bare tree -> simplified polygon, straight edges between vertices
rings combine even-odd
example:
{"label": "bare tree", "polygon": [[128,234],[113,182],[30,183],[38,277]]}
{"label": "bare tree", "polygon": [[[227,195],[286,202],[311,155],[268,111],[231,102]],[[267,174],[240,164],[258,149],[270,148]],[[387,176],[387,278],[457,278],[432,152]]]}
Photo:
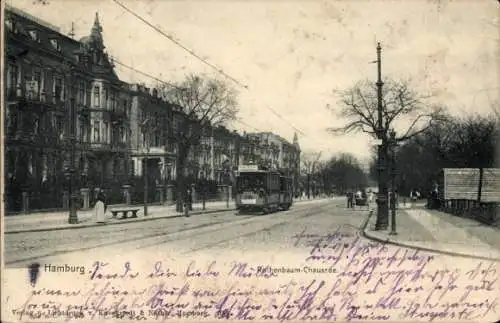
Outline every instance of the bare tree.
{"label": "bare tree", "polygon": [[217,79],[201,77],[196,75],[190,75],[182,82],[174,87],[163,87],[162,94],[174,105],[180,107],[185,115],[177,126],[177,131],[175,134],[178,148],[177,151],[177,165],[176,169],[177,185],[177,209],[182,212],[182,202],[186,189],[186,185],[185,181],[187,161],[191,148],[199,144],[201,138],[208,127],[214,127],[221,126],[232,120],[234,120],[238,111],[237,104],[237,93],[225,83]]}
{"label": "bare tree", "polygon": [[311,175],[315,173],[317,167],[322,154],[322,152],[308,152],[302,154],[301,159],[303,167],[303,171],[306,173],[307,179],[307,194],[308,198],[310,198],[311,190]]}
{"label": "bare tree", "polygon": [[323,152],[304,152],[301,157],[302,167],[303,171],[307,173],[313,173],[321,157],[322,153]]}
{"label": "bare tree", "polygon": [[[381,132],[386,136],[389,130],[394,127],[395,123],[399,121],[405,121],[410,123],[402,134],[396,137],[396,141],[404,141],[425,131],[433,124],[446,118],[445,109],[439,106],[427,105],[423,102],[426,97],[414,92],[406,81],[399,81],[389,80],[384,83],[382,98],[382,112],[383,120]],[[378,119],[377,89],[375,83],[368,81],[357,82],[353,87],[339,93],[340,97],[340,112],[332,107],[331,109],[348,122],[344,126],[337,128],[329,128],[328,131],[333,134],[344,134],[354,132],[363,132],[375,137],[379,134]]]}

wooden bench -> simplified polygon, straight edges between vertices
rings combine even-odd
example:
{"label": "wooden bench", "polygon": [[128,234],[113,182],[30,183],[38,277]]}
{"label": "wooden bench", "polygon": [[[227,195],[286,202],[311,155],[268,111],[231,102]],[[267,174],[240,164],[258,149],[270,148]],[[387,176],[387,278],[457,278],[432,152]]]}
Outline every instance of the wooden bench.
{"label": "wooden bench", "polygon": [[137,212],[141,209],[137,208],[125,209],[111,210],[112,216],[113,218],[117,218],[117,216],[121,213],[124,215],[120,218],[118,219],[126,219],[128,218],[127,216],[130,211],[132,214],[132,216],[130,218],[137,218]]}

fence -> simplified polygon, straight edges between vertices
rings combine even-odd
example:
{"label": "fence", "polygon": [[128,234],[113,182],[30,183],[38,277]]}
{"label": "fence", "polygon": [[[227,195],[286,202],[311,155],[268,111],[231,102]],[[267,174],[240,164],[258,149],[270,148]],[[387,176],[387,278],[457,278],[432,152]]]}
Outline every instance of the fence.
{"label": "fence", "polygon": [[[445,212],[460,216],[471,218],[483,223],[494,225],[498,225],[499,219],[497,212],[500,199],[500,169],[494,168],[486,168],[482,169],[474,168],[444,168],[440,186],[442,187],[440,199],[442,201],[440,207]],[[479,196],[481,202],[477,201]]]}
{"label": "fence", "polygon": [[498,215],[499,203],[493,202],[482,202],[480,203],[475,200],[459,199],[455,199],[451,200],[444,200],[441,204],[440,209],[443,211],[457,216],[470,218],[486,224],[491,225],[500,226],[500,218]]}
{"label": "fence", "polygon": [[[37,191],[8,190],[5,195],[5,208],[6,214],[24,213],[42,211],[54,211],[68,209],[69,205],[69,194],[66,187],[48,187],[48,189]],[[78,194],[77,207],[81,209],[85,207],[86,201],[90,208],[95,204],[98,192],[102,189],[105,193],[107,203],[111,205],[116,204],[127,204],[127,193],[130,197],[129,200],[131,205],[140,205],[144,203],[144,180],[141,178],[134,178],[130,180],[129,185],[125,186],[118,182],[109,182],[103,186],[91,185],[84,190],[88,193],[82,193]],[[219,184],[215,181],[205,181],[199,180],[190,184],[193,188],[193,202],[201,202],[205,197],[205,201],[226,201],[227,197],[227,185],[223,185]],[[177,195],[177,182],[171,181],[166,185],[159,185],[153,182],[148,183],[148,204],[175,203]],[[235,190],[233,189],[231,198],[235,198]]]}

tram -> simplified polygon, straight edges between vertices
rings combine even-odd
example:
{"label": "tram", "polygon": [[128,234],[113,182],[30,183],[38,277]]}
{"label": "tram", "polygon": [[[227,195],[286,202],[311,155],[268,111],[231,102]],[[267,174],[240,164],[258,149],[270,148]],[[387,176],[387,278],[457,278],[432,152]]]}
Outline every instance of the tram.
{"label": "tram", "polygon": [[264,169],[260,168],[256,165],[243,165],[239,167],[238,174],[236,178],[236,187],[237,191],[236,198],[236,206],[240,213],[247,212],[259,212],[264,214],[289,209],[293,203],[293,180],[277,171]]}

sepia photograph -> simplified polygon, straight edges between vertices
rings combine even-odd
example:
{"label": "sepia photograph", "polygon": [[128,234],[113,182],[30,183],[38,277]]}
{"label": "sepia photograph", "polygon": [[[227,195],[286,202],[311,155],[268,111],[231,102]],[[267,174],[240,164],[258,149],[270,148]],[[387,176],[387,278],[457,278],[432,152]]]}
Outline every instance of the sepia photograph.
{"label": "sepia photograph", "polygon": [[500,148],[500,33],[500,5],[494,0],[429,0],[411,1],[355,0],[205,0],[8,0],[2,2],[2,76],[2,239],[1,322],[247,321],[265,322],[425,322],[496,322],[500,320]]}

